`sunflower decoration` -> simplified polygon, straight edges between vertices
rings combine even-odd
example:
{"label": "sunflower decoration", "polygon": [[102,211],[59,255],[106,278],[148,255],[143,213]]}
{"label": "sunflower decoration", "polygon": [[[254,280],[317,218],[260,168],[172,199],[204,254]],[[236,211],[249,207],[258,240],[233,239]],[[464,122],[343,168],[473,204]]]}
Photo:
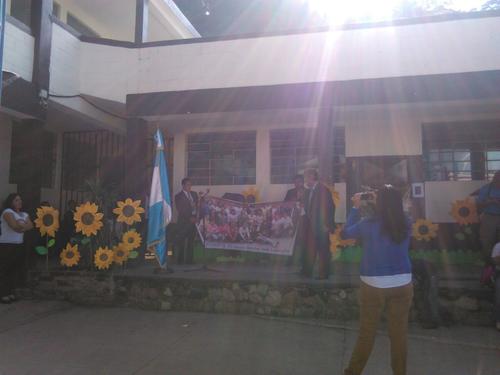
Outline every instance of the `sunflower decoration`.
{"label": "sunflower decoration", "polygon": [[114,246],[112,250],[114,255],[113,258],[114,262],[120,265],[124,265],[123,264],[128,258],[130,251],[128,250],[121,243],[115,246]]}
{"label": "sunflower decoration", "polygon": [[340,236],[336,233],[330,233],[329,238],[330,236],[330,251],[333,260],[337,259],[340,255],[340,244],[341,240]]}
{"label": "sunflower decoration", "polygon": [[327,185],[327,187],[329,190],[331,194],[333,202],[337,208],[340,203],[340,194],[339,192],[335,190],[335,184],[330,184],[332,185]]}
{"label": "sunflower decoration", "polygon": [[119,216],[117,218],[117,222],[123,222],[129,225],[132,225],[137,222],[141,222],[140,214],[144,213],[144,208],[140,207],[141,201],[139,200],[134,201],[130,198],[128,198],[124,201],[117,201],[117,207],[112,212]]}
{"label": "sunflower decoration", "polygon": [[103,214],[98,211],[98,207],[95,203],[86,202],[76,208],[76,211],[74,215],[74,219],[76,223],[76,231],[81,232],[86,236],[96,235],[98,231],[102,228],[103,224],[102,222]]}
{"label": "sunflower decoration", "polygon": [[108,248],[106,247],[99,247],[95,254],[94,261],[94,263],[97,268],[101,270],[108,269],[113,262],[114,260],[114,252]]}
{"label": "sunflower decoration", "polygon": [[70,242],[68,243],[61,253],[60,256],[61,261],[61,265],[68,267],[72,267],[78,264],[81,258],[80,254],[78,250],[78,246],[76,243],[73,247]]}
{"label": "sunflower decoration", "polygon": [[137,231],[133,230],[128,230],[130,231],[125,232],[122,237],[122,245],[126,251],[131,251],[137,248],[141,245],[142,239],[140,235]]}
{"label": "sunflower decoration", "polygon": [[55,237],[55,233],[59,228],[59,214],[58,210],[54,209],[53,207],[47,206],[43,206],[38,208],[36,213],[37,217],[35,220],[35,224],[37,228],[39,228],[40,232],[42,236],[49,235],[47,236]]}
{"label": "sunflower decoration", "polygon": [[433,223],[429,220],[423,219],[418,219],[412,226],[412,232],[413,236],[416,240],[423,241],[429,241],[437,236],[438,224]]}
{"label": "sunflower decoration", "polygon": [[452,210],[450,213],[459,225],[466,225],[470,224],[477,223],[479,219],[478,218],[476,207],[474,200],[469,198],[462,200],[456,200],[452,205]]}
{"label": "sunflower decoration", "polygon": [[259,192],[257,188],[253,186],[249,187],[242,192],[242,194],[245,198],[245,199],[247,202],[249,197],[253,197],[255,200],[255,202],[259,202],[260,200]]}
{"label": "sunflower decoration", "polygon": [[344,247],[354,246],[356,244],[356,240],[354,239],[342,239],[341,233],[344,228],[344,224],[339,224],[341,225],[337,225],[334,234],[338,237],[339,245],[339,246]]}

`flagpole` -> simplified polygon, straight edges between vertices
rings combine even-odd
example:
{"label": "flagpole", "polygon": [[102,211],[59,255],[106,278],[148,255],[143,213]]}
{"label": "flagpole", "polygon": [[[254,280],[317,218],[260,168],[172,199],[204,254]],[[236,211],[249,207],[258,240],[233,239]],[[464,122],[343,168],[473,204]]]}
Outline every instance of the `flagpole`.
{"label": "flagpole", "polygon": [[164,152],[165,145],[159,126],[154,136],[156,149],[154,163],[149,201],[148,220],[147,247],[154,252],[159,265],[159,269],[155,270],[155,273],[162,272],[174,272],[168,266],[168,260],[167,227],[172,218],[172,208],[170,196],[168,174]]}

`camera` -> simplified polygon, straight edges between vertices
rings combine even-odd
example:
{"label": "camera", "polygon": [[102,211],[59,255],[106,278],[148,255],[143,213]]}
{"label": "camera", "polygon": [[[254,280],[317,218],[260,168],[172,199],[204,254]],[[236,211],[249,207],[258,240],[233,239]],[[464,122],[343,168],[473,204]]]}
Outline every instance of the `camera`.
{"label": "camera", "polygon": [[364,192],[360,194],[360,200],[365,201],[373,201],[375,198],[375,193],[373,192]]}

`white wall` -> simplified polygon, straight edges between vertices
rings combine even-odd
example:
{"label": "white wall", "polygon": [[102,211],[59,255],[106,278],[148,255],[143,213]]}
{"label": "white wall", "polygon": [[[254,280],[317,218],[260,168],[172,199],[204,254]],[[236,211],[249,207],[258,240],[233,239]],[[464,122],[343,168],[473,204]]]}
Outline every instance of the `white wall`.
{"label": "white wall", "polygon": [[4,44],[3,70],[11,71],[19,75],[24,79],[28,81],[32,81],[34,52],[34,39],[33,37],[7,21],[5,31]]}
{"label": "white wall", "polygon": [[80,94],[80,76],[81,54],[81,43],[78,39],[56,24],[54,24],[53,28],[50,72],[51,80],[50,85],[51,93],[59,95],[75,95]]}
{"label": "white wall", "polygon": [[0,184],[0,201],[6,198],[8,194],[17,190],[17,186],[9,183],[10,163],[11,148],[11,144],[12,124],[10,118],[2,114],[0,114]]}
{"label": "white wall", "polygon": [[349,123],[345,125],[346,148],[346,157],[373,156],[422,155],[422,146],[421,123],[416,119],[406,119],[394,120],[388,119],[384,122],[367,119],[362,121]]}
{"label": "white wall", "polygon": [[[136,93],[224,87],[253,86],[318,81],[332,81],[482,71],[500,69],[500,32],[500,19],[493,17],[411,25],[256,38],[144,48],[135,56],[135,50],[122,50],[117,47],[87,45],[84,49],[84,65],[93,64],[93,68],[82,73],[85,84],[81,90],[88,94],[124,101],[126,93]],[[115,55],[123,57],[112,66],[107,62]],[[115,72],[129,72],[117,82]],[[139,80],[134,72],[139,74]]]}
{"label": "white wall", "polygon": [[445,223],[456,222],[450,214],[453,202],[467,198],[471,194],[482,186],[488,182],[485,181],[431,181],[425,183],[425,206],[426,218],[436,223]]}

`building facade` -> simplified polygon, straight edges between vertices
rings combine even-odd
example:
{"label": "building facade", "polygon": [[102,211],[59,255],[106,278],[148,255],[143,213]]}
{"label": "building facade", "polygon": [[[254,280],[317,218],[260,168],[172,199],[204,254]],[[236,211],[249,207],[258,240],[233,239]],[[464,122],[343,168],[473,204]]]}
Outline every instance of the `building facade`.
{"label": "building facade", "polygon": [[[41,1],[41,6],[31,11],[30,21],[38,14],[41,21],[28,26],[11,14],[7,19],[3,70],[12,73],[41,104],[23,110],[4,80],[0,134],[0,195],[17,190],[28,197],[28,205],[46,201],[62,209],[68,199],[84,200],[87,182],[123,186],[119,193],[144,199],[148,191],[152,159],[151,134],[160,127],[169,141],[168,153],[173,191],[179,190],[182,177],[191,176],[197,191],[207,191],[219,197],[227,192],[240,193],[250,189],[258,192],[261,201],[282,200],[293,176],[308,167],[318,167],[322,177],[340,193],[337,221],[344,222],[349,194],[387,182],[407,187],[414,215],[438,223],[453,223],[450,204],[475,192],[500,166],[500,13],[496,11],[448,15],[375,24],[348,25],[341,28],[283,34],[242,36],[237,38],[200,38],[186,19],[160,1],[130,1],[135,27],[129,30],[130,22],[105,23],[105,9],[98,15],[77,6],[78,1]],[[155,20],[151,29],[144,28],[146,15]]]}

